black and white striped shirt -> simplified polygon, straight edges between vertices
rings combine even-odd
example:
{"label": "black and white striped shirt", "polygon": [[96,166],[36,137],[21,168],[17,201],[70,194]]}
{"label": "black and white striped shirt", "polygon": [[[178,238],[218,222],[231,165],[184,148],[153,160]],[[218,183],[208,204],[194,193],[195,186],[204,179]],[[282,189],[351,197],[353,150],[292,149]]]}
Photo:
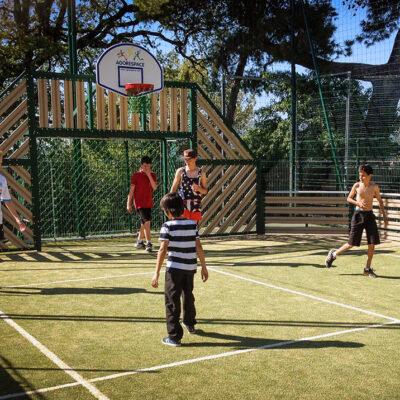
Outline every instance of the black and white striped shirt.
{"label": "black and white striped shirt", "polygon": [[173,268],[190,271],[195,271],[197,267],[196,240],[199,237],[196,223],[191,220],[183,219],[176,219],[174,220],[169,220],[162,225],[160,232],[160,240],[169,240],[168,247],[167,269]]}

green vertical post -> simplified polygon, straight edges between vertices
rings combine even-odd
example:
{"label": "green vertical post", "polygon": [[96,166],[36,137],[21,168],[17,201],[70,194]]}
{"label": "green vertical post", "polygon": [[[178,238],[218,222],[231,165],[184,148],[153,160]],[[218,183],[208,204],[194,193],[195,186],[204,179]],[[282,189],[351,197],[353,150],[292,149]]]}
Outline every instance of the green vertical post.
{"label": "green vertical post", "polygon": [[162,169],[163,189],[163,193],[164,195],[168,193],[169,192],[168,171],[168,156],[167,141],[166,139],[162,139],[161,143],[162,157]]}
{"label": "green vertical post", "polygon": [[[131,171],[130,171],[129,152],[129,145],[128,141],[124,141],[125,153],[125,161],[126,175],[126,179],[128,190],[129,192],[131,183],[130,181]],[[129,228],[129,230],[132,234],[133,230],[132,219],[128,214],[129,222],[128,221]]]}
{"label": "green vertical post", "polygon": [[191,87],[189,96],[190,100],[189,117],[189,125],[191,134],[190,143],[190,147],[195,150],[197,151],[197,92],[196,88],[192,88]]}
{"label": "green vertical post", "polygon": [[332,159],[333,159],[337,183],[340,189],[340,190],[344,190],[344,186],[338,164],[336,148],[333,135],[329,121],[324,98],[322,91],[322,86],[318,66],[316,59],[313,42],[310,34],[308,22],[305,9],[305,3],[307,6],[307,0],[299,0],[301,1],[304,20],[305,22],[306,32],[310,48],[313,63],[316,77],[321,105],[324,120],[327,131],[331,149]]}
{"label": "green vertical post", "polygon": [[34,85],[33,77],[30,70],[27,74],[27,97],[29,141],[30,155],[31,177],[32,196],[33,234],[34,246],[37,251],[41,251],[41,232],[40,199],[39,180],[38,157],[36,130],[37,126],[36,113],[36,103]]}
{"label": "green vertical post", "polygon": [[256,166],[256,228],[257,234],[261,235],[265,235],[265,195],[264,184],[262,163],[257,159]]}
{"label": "green vertical post", "polygon": [[[73,187],[76,216],[76,226],[79,236],[85,237],[85,232],[83,223],[84,219],[82,215],[81,208],[84,201],[80,195],[81,193],[80,188],[82,188],[82,174],[83,170],[81,140],[76,138],[73,142]],[[68,40],[69,62],[69,72],[73,75],[77,74],[78,70],[76,37],[76,5],[75,0],[67,0],[68,14]],[[76,91],[75,82],[74,78],[72,82],[73,96],[73,108],[75,111],[76,105]],[[76,115],[74,118],[74,128],[76,128]]]}
{"label": "green vertical post", "polygon": [[290,159],[290,169],[289,173],[290,177],[290,191],[291,195],[297,190],[296,175],[297,153],[297,89],[296,74],[295,51],[295,0],[291,0],[290,4],[291,4],[291,61],[291,136]]}

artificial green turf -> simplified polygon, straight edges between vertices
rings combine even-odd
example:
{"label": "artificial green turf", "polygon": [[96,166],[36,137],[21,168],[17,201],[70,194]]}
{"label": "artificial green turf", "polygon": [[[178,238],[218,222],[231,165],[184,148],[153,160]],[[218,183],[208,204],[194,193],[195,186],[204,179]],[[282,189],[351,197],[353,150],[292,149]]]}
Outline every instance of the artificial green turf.
{"label": "artificial green turf", "polygon": [[[374,280],[360,275],[365,257],[358,251],[339,258],[331,270],[322,267],[327,250],[341,242],[334,238],[276,237],[267,239],[211,240],[204,242],[211,279],[204,285],[196,275],[195,288],[199,335],[185,334],[182,348],[169,348],[161,345],[160,340],[166,334],[162,289],[151,289],[150,282],[156,256],[133,250],[128,240],[68,243],[60,247],[50,246],[41,254],[32,253],[0,256],[1,289],[0,294],[0,309],[87,379],[91,379],[226,352],[275,344],[285,341],[388,322],[381,318],[220,274],[217,269],[255,280],[400,318],[398,295],[400,272],[400,252],[395,243],[383,245],[373,264],[384,278]],[[395,398],[400,395],[399,325],[387,325],[383,328],[350,333],[269,349],[96,382],[95,386],[112,399],[193,398],[260,398]],[[6,385],[0,386],[0,394],[18,392],[17,387],[28,390],[71,382],[71,378],[62,372],[16,332],[3,323],[0,355],[7,360],[9,368],[3,368]],[[94,398],[83,388],[66,388],[40,395],[45,399],[79,399]],[[8,288],[4,286],[30,284],[30,286]]]}

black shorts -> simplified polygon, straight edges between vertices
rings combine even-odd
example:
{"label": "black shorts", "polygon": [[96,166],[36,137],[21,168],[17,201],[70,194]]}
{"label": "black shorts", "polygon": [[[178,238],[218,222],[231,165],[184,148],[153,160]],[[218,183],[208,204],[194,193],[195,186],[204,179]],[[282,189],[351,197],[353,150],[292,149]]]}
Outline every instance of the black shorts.
{"label": "black shorts", "polygon": [[380,244],[380,238],[376,222],[376,218],[373,211],[364,211],[356,210],[353,215],[351,222],[349,239],[348,244],[355,246],[360,246],[363,232],[364,228],[366,231],[367,240],[368,244],[372,244],[376,245]]}
{"label": "black shorts", "polygon": [[143,224],[148,221],[151,221],[151,208],[140,208],[136,210],[140,217],[141,221],[142,225]]}
{"label": "black shorts", "polygon": [[4,242],[6,240],[5,237],[4,231],[3,224],[0,224],[0,242]]}

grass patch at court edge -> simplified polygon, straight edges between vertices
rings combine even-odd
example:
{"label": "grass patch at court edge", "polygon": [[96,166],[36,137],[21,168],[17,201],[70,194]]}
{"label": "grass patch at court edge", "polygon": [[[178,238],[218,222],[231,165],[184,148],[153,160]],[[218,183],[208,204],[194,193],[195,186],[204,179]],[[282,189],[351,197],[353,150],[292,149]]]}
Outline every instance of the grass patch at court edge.
{"label": "grass patch at court edge", "polygon": [[[19,274],[18,281],[43,283],[32,288],[15,288],[8,291],[3,287],[15,282],[14,272],[0,264],[2,287],[0,291],[0,308],[14,320],[87,380],[125,373],[130,375],[93,382],[110,399],[195,398],[201,399],[216,398],[316,398],[321,395],[326,398],[374,398],[374,391],[382,398],[392,398],[399,388],[394,370],[399,371],[399,325],[392,325],[356,332],[336,333],[388,322],[384,319],[225,275],[211,269],[209,282],[203,284],[198,273],[195,278],[195,290],[199,335],[184,335],[182,348],[164,347],[160,340],[166,333],[162,274],[159,290],[149,286],[156,256],[125,249],[133,258],[125,261],[134,271],[147,273],[122,277],[111,275],[106,279],[94,279],[110,273],[96,267],[103,259],[68,262],[67,267],[56,269],[57,278],[83,278],[88,280],[44,284],[53,281],[52,271],[39,271],[44,263],[28,261],[17,262],[17,268],[38,269],[37,273]],[[353,265],[347,265],[345,257],[339,260],[342,264],[330,270],[322,268],[324,247],[328,243],[305,243],[303,254],[298,240],[291,245],[290,239],[269,241],[254,239],[228,241],[204,241],[209,265],[239,276],[273,284],[396,317],[399,302],[392,302],[398,289],[397,281],[388,279],[377,280],[339,275],[352,270]],[[0,321],[7,334],[0,355],[6,354],[8,362],[19,367],[16,379],[28,381],[35,389],[72,381],[16,332]],[[90,398],[82,388],[66,388],[43,394],[44,399]],[[196,359],[265,346],[272,348],[203,361]],[[136,370],[160,366],[192,359],[190,364],[135,374]],[[312,341],[283,346],[282,342],[313,336],[322,336]],[[100,243],[84,251],[96,254],[104,252],[104,246]],[[385,377],[386,388],[379,388],[378,372]],[[127,271],[115,264],[111,271],[118,275]],[[293,267],[292,257],[302,257],[301,265]],[[400,259],[395,258],[390,268],[400,268]],[[71,265],[84,269],[71,271],[67,268]],[[36,363],[41,367],[40,371],[30,369]],[[46,365],[50,363],[52,370],[47,372]],[[108,247],[107,253],[118,251]],[[368,372],[360,376],[364,366]],[[383,271],[390,266],[381,265]],[[285,265],[285,255],[290,257]],[[61,251],[73,251],[64,247]],[[371,389],[366,383],[372,381]]]}

